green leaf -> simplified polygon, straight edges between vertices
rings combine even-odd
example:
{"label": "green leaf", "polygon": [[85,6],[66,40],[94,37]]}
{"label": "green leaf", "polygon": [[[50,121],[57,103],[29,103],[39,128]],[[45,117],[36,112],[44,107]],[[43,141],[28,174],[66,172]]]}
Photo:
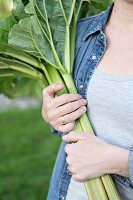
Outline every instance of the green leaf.
{"label": "green leaf", "polygon": [[29,0],[22,0],[22,1],[25,7],[29,2]]}
{"label": "green leaf", "polygon": [[41,97],[42,91],[42,90],[45,86],[44,85],[41,81],[37,80],[33,80],[26,77],[22,76],[15,75],[14,71],[14,76],[10,76],[9,78],[8,74],[12,73],[11,72],[7,72],[7,78],[6,76],[2,78],[0,73],[0,94],[4,94],[6,96],[10,98],[20,97],[29,96],[38,97],[36,96]]}
{"label": "green leaf", "polygon": [[5,43],[0,42],[0,54],[4,54],[5,56],[7,55],[15,59],[17,59],[21,61],[29,64],[35,66],[33,67],[41,68],[39,59],[37,59],[37,58],[30,55],[31,54],[25,53],[25,52],[21,50],[16,48],[16,47],[11,46]]}
{"label": "green leaf", "polygon": [[24,77],[23,77],[18,76],[14,78],[15,89],[14,96],[15,97],[23,97],[27,96],[36,97],[40,97],[42,96],[42,92],[43,88],[47,86],[48,85],[44,85],[41,81],[37,80],[35,80]]}
{"label": "green leaf", "polygon": [[[39,66],[39,61],[42,68],[41,62],[44,61],[54,67],[58,69],[63,71],[63,67],[68,73],[72,73],[73,64],[75,47],[75,40],[76,24],[79,17],[85,17],[90,9],[90,7],[96,11],[95,4],[99,4],[99,9],[102,10],[104,5],[102,1],[98,0],[93,0],[90,5],[90,0],[82,0],[78,1],[74,0],[30,0],[30,4],[28,1],[14,0],[14,9],[12,13],[16,21],[9,28],[9,36],[8,41],[11,46],[0,49],[0,52],[18,59],[34,66]],[[25,68],[25,64],[18,68],[14,68],[20,72],[28,74],[30,69]],[[29,63],[30,57],[33,62]],[[25,10],[24,9],[24,4],[26,5]],[[13,69],[13,65],[9,65]],[[24,53],[26,53],[26,57],[25,58]],[[36,61],[33,59],[37,58]],[[45,71],[45,67],[43,70]]]}
{"label": "green leaf", "polygon": [[0,57],[0,70],[1,68],[4,69],[2,68],[12,69],[27,75],[28,76],[32,78],[39,79],[37,80],[42,80],[43,78],[43,74],[37,69],[39,68],[35,68],[29,65],[22,62],[16,61],[18,60],[13,60],[9,58]]}
{"label": "green leaf", "polygon": [[55,1],[51,0],[39,0],[37,1],[31,0],[29,4],[26,7],[26,12],[31,15],[29,20],[29,18],[21,20],[18,25],[14,25],[10,32],[9,37],[9,43],[22,49],[27,52],[44,60],[48,63],[58,68],[63,70],[63,66],[70,69],[70,43],[71,21],[73,16],[76,0],[71,1],[71,0],[66,1],[56,0]]}
{"label": "green leaf", "polygon": [[6,42],[7,44],[8,40],[8,35],[9,31],[11,28],[16,22],[16,21],[13,17],[9,17],[5,19],[1,19],[0,22],[0,42]]}
{"label": "green leaf", "polygon": [[70,26],[71,18],[73,14],[72,5],[74,4],[75,6],[75,1],[68,0],[66,1],[57,0],[55,1],[51,0],[47,0],[43,1],[39,0],[40,1],[36,1],[36,7],[35,7],[38,17],[43,28],[48,36],[48,37],[53,43],[59,58],[63,66],[65,65],[64,56],[65,49],[66,31],[66,26]]}
{"label": "green leaf", "polygon": [[0,72],[0,79],[1,81],[1,77],[10,77],[14,76],[14,71],[10,70],[5,70],[5,69],[1,67]]}
{"label": "green leaf", "polygon": [[5,95],[9,97],[10,98],[12,98],[14,93],[14,88],[13,83],[12,79],[13,81],[13,77],[4,77],[6,78],[1,78],[0,81],[0,93]]}
{"label": "green leaf", "polygon": [[28,3],[28,1],[18,0],[14,0],[13,3],[12,16],[16,18],[15,19],[18,21],[21,19],[26,18],[24,17],[29,17],[29,16],[25,11],[25,6],[23,5]]}
{"label": "green leaf", "polygon": [[[34,27],[31,26],[31,20],[28,18],[27,18],[20,20],[20,22],[18,24],[14,25],[9,34],[9,44],[10,44],[38,58],[40,58],[48,62],[55,64],[54,61],[52,53],[50,49],[50,47],[46,40],[43,38],[43,34],[39,28],[38,23],[34,24]],[[32,19],[34,22],[37,19]],[[48,61],[46,60],[49,59]]]}

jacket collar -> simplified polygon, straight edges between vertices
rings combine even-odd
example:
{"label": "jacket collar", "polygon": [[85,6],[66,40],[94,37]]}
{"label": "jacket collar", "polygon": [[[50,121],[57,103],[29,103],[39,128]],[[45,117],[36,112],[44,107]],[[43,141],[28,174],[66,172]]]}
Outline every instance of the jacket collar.
{"label": "jacket collar", "polygon": [[113,8],[114,4],[113,2],[108,8],[108,9],[99,14],[93,17],[96,17],[94,21],[93,19],[93,22],[89,27],[87,31],[85,36],[84,36],[83,40],[86,41],[88,37],[92,34],[93,34],[98,31],[103,32],[105,26],[109,16]]}

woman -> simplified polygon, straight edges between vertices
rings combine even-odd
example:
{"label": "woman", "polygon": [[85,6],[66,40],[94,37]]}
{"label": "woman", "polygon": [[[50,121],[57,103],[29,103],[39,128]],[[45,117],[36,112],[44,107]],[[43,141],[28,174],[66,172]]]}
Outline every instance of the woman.
{"label": "woman", "polygon": [[[43,90],[43,103],[42,114],[45,120],[52,125],[58,135],[62,136],[62,133],[69,133],[61,138],[63,139],[56,161],[51,181],[47,200],[54,200],[64,199],[71,200],[88,200],[83,184],[86,180],[101,176],[107,173],[112,174],[120,193],[124,200],[129,200],[133,199],[133,91],[133,61],[132,57],[133,51],[133,0],[116,0],[105,12],[98,15],[83,19],[78,22],[77,29],[76,50],[74,71],[73,75],[79,95],[69,94],[58,97],[53,97],[57,92],[63,89],[63,85],[57,84],[53,84]],[[74,124],[75,120],[81,116],[86,110],[86,105],[88,101],[88,107],[87,112],[97,137],[84,133],[77,133],[73,132]],[[69,144],[65,142],[77,142],[74,144]]]}

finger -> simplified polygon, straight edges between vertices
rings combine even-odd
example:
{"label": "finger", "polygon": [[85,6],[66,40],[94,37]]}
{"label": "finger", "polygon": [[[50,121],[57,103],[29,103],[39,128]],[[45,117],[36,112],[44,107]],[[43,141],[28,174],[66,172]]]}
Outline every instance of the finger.
{"label": "finger", "polygon": [[74,102],[68,103],[64,105],[57,108],[57,112],[56,110],[58,117],[60,115],[64,115],[72,112],[80,108],[81,107],[86,105],[87,103],[88,102],[84,99],[80,99],[80,100]]}
{"label": "finger", "polygon": [[75,144],[66,144],[64,149],[66,153],[66,154],[70,154],[72,151],[72,146]]}
{"label": "finger", "polygon": [[69,166],[68,164],[67,169],[70,175],[74,175],[76,172],[76,170],[74,169],[75,168],[70,165]]}
{"label": "finger", "polygon": [[67,142],[77,142],[81,140],[84,140],[88,138],[86,133],[83,133],[71,131],[71,132],[66,135],[63,136],[62,139]]}
{"label": "finger", "polygon": [[76,120],[77,119],[84,114],[87,110],[88,109],[84,106],[82,106],[82,107],[75,111],[66,115],[64,115],[64,119],[65,123],[69,123]]}
{"label": "finger", "polygon": [[48,98],[53,98],[56,93],[64,88],[64,86],[65,85],[61,84],[54,83],[50,85],[44,89],[43,90],[43,97]]}
{"label": "finger", "polygon": [[58,97],[56,97],[53,99],[52,100],[49,105],[49,108],[62,106],[63,105],[70,102],[76,101],[82,98],[82,96],[78,94],[64,94]]}
{"label": "finger", "polygon": [[67,133],[73,130],[75,125],[75,123],[73,122],[69,123],[68,123],[64,125],[62,125],[56,128],[56,130],[62,132],[63,133]]}
{"label": "finger", "polygon": [[85,181],[82,176],[81,174],[81,177],[78,173],[78,176],[76,173],[72,175],[72,179],[77,182],[85,182]]}
{"label": "finger", "polygon": [[70,156],[67,156],[66,159],[67,164],[70,165],[72,164],[72,159],[71,161]]}
{"label": "finger", "polygon": [[[55,111],[56,112],[51,112],[52,114],[51,119],[57,119],[61,116],[62,116],[66,115],[75,111],[81,107],[82,107],[81,109],[76,112],[80,112],[82,109],[82,111],[86,111],[86,106],[85,108],[86,102],[86,100],[82,101],[84,100],[81,101],[80,99],[80,102],[75,102],[67,104],[63,106],[58,107]],[[77,113],[76,114],[77,116]]]}
{"label": "finger", "polygon": [[[59,115],[63,116],[63,120],[64,124],[71,123],[71,122],[75,122],[76,118],[77,119],[84,114],[87,110],[88,109],[84,106],[82,106],[82,107],[75,111],[71,113],[65,115],[64,113],[63,113]],[[54,111],[54,113],[52,112],[50,116],[51,121],[51,125],[54,125],[56,127],[60,127],[58,126],[62,125],[62,118],[58,116]]]}
{"label": "finger", "polygon": [[74,163],[75,165],[76,161],[73,156],[72,158],[69,154],[69,157],[67,154],[66,159],[66,161],[69,166],[70,166]]}

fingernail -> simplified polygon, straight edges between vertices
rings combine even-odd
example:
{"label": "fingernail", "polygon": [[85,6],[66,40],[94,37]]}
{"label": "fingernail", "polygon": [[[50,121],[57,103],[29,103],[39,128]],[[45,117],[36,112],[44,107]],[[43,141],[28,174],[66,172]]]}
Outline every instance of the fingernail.
{"label": "fingernail", "polygon": [[83,97],[79,94],[78,93],[79,98],[81,98]]}
{"label": "fingernail", "polygon": [[87,109],[84,105],[83,110],[85,113],[87,110]]}
{"label": "fingernail", "polygon": [[87,104],[87,100],[85,98],[83,101],[84,104]]}

